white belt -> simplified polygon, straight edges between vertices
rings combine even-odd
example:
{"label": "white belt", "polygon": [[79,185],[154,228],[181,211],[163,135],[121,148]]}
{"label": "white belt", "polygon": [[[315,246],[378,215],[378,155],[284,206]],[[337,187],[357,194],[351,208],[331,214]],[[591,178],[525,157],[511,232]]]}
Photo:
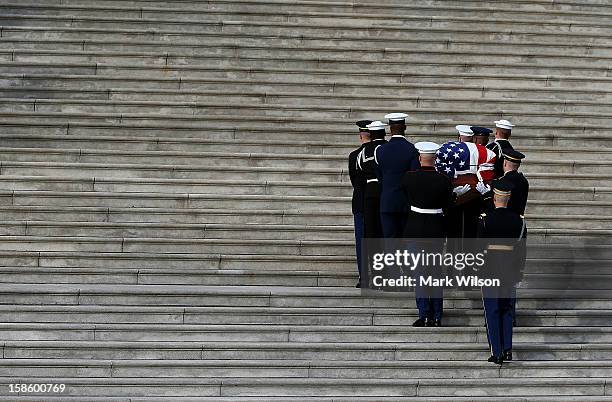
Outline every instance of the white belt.
{"label": "white belt", "polygon": [[410,207],[411,211],[423,214],[442,214],[444,210],[440,209],[424,209],[413,206]]}
{"label": "white belt", "polygon": [[367,182],[368,183],[374,182],[378,182],[378,179],[368,179]]}

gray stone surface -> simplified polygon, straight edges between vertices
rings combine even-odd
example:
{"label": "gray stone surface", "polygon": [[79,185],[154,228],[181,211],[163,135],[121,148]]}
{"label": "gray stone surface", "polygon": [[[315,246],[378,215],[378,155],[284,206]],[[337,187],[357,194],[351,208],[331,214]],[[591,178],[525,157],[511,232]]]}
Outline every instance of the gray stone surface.
{"label": "gray stone surface", "polygon": [[[44,400],[311,401],[603,401],[612,399],[612,296],[557,291],[576,279],[593,288],[612,285],[611,262],[605,254],[612,243],[612,149],[609,145],[612,100],[610,3],[606,1],[482,0],[373,1],[191,0],[168,2],[152,0],[25,0],[0,3],[0,400],[16,400],[7,390],[10,383],[66,383],[64,395],[45,395]],[[402,110],[408,113],[409,140],[454,140],[456,123],[490,125],[503,117],[517,124],[512,143],[528,156],[523,168],[532,183],[527,215],[531,238],[545,244],[530,252],[519,308],[513,361],[500,369],[489,364],[479,292],[446,292],[445,328],[412,328],[416,312],[412,294],[390,297],[363,296],[356,288],[346,155],[358,145],[353,121]],[[25,393],[18,400],[41,400],[40,395]]]}

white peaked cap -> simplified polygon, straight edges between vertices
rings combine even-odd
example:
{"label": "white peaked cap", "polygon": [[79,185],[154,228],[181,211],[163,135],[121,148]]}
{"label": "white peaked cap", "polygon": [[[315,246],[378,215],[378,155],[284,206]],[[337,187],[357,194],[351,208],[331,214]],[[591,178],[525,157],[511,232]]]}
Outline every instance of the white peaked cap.
{"label": "white peaked cap", "polygon": [[389,120],[390,122],[393,121],[404,121],[408,116],[407,114],[403,113],[392,113],[385,115],[384,118]]}
{"label": "white peaked cap", "polygon": [[494,122],[496,126],[496,127],[509,130],[512,130],[512,126],[513,127],[515,126],[507,120],[499,120]]}
{"label": "white peaked cap", "polygon": [[466,125],[457,125],[456,128],[460,135],[465,136],[473,136],[474,134],[471,129],[470,126]]}
{"label": "white peaked cap", "polygon": [[423,142],[416,142],[415,146],[419,153],[424,154],[435,154],[436,152],[440,147],[440,145],[436,143],[432,142],[425,141]]}
{"label": "white peaked cap", "polygon": [[370,131],[381,130],[385,130],[385,129],[387,126],[388,125],[380,121],[374,121],[366,126]]}

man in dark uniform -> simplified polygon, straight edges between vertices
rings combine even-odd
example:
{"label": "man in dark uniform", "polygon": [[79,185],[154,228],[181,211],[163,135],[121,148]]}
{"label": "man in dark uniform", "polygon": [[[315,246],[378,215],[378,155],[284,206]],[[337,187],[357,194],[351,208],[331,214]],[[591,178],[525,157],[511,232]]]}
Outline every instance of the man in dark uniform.
{"label": "man in dark uniform", "polygon": [[496,126],[495,141],[487,145],[487,148],[493,151],[496,155],[496,160],[494,169],[496,177],[499,177],[503,175],[503,154],[505,151],[513,148],[509,141],[514,125],[507,120],[495,121]]}
{"label": "man in dark uniform", "polygon": [[[507,149],[503,155],[504,159],[503,168],[504,172],[503,176],[493,181],[492,185],[501,180],[505,181],[511,184],[513,188],[508,205],[508,208],[512,210],[524,218],[525,211],[528,197],[529,187],[528,181],[522,173],[518,172],[521,162],[526,156],[520,152],[513,149]],[[493,192],[490,190],[490,186],[483,186],[480,182],[476,189],[483,194],[483,205],[484,211],[490,211],[494,209],[493,200]],[[516,297],[512,299],[513,316],[513,325],[517,327],[516,312]],[[525,227],[525,233],[528,231]]]}
{"label": "man in dark uniform", "polygon": [[362,208],[364,227],[363,238],[383,238],[382,227],[380,217],[380,187],[377,175],[377,167],[374,156],[376,149],[388,142],[384,139],[386,134],[384,127],[376,129],[373,125],[369,131],[372,140],[362,146],[361,151],[357,157],[357,170],[362,177],[365,184],[363,198],[363,208]]}
{"label": "man in dark uniform", "polygon": [[398,238],[402,236],[407,216],[405,196],[401,189],[401,181],[406,171],[415,170],[419,167],[417,149],[404,137],[406,128],[405,122],[406,114],[402,113],[392,113],[385,116],[389,121],[391,137],[387,143],[377,148],[375,155],[375,161],[378,166],[377,172],[381,187],[381,200],[380,207],[383,236],[387,238]]}
{"label": "man in dark uniform", "polygon": [[362,145],[350,153],[348,159],[348,170],[351,183],[353,187],[352,200],[352,212],[354,219],[355,247],[359,275],[361,275],[361,246],[363,234],[363,214],[362,210],[363,204],[363,195],[365,183],[362,177],[358,174],[357,167],[357,157],[363,148],[370,140],[370,134],[367,125],[371,123],[371,120],[362,120],[355,123],[359,129],[359,138]]}
{"label": "man in dark uniform", "polygon": [[[423,239],[422,243],[426,245],[428,252],[442,252],[446,233],[444,211],[448,209],[454,200],[453,187],[449,177],[437,172],[435,168],[436,152],[440,147],[438,144],[430,142],[420,142],[415,145],[419,153],[420,168],[415,171],[407,172],[402,179],[402,187],[409,206],[409,211],[404,230],[404,237],[412,239]],[[412,325],[417,327],[428,326],[442,326],[443,300],[443,288],[417,286],[415,290],[419,317]],[[426,275],[435,275],[440,273],[430,271]],[[432,267],[439,271],[442,267]]]}
{"label": "man in dark uniform", "polygon": [[[525,176],[518,170],[522,161],[526,157],[522,153],[513,149],[507,149],[503,155],[504,160],[503,167],[504,174],[495,181],[504,179],[513,185],[513,190],[508,207],[520,215],[524,215],[526,207],[529,189],[529,183]],[[483,194],[483,200],[485,211],[489,211],[493,209],[492,198],[492,193],[489,186],[480,185],[477,189]]]}
{"label": "man in dark uniform", "polygon": [[471,126],[470,128],[473,133],[473,142],[477,144],[485,146],[488,144],[490,135],[493,131],[490,129],[483,127],[475,126]]}
{"label": "man in dark uniform", "polygon": [[512,301],[515,296],[515,284],[520,282],[525,259],[525,222],[521,216],[507,207],[513,189],[511,183],[503,179],[495,182],[493,189],[493,198],[495,209],[490,212],[482,214],[479,221],[478,236],[487,240],[486,270],[495,278],[499,278],[503,281],[500,287],[483,287],[482,291],[487,333],[491,354],[488,361],[501,365],[504,360],[512,360],[512,337],[514,312]]}

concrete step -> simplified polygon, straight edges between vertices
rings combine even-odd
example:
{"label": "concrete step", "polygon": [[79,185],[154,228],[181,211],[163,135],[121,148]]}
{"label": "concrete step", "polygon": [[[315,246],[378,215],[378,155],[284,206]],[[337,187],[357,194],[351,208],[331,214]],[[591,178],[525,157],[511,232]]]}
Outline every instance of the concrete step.
{"label": "concrete step", "polygon": [[[0,212],[6,221],[27,222],[55,221],[60,222],[87,222],[140,223],[193,224],[258,224],[315,225],[320,226],[329,225],[332,221],[334,225],[347,226],[353,225],[353,218],[349,211],[336,210],[322,211],[310,211],[255,209],[244,209],[239,211],[219,208],[211,209],[182,208],[178,209],[150,208],[127,208],[81,207],[25,206],[0,206]],[[569,223],[574,219],[581,219],[583,208],[588,208],[591,214],[586,220],[591,222],[599,216],[604,216],[603,223],[611,207],[610,202],[584,201],[565,201],[531,200],[528,205],[527,217],[531,228],[540,226],[531,224],[540,221],[558,221],[563,224],[563,216],[567,215]],[[550,215],[551,210],[562,216]]]}
{"label": "concrete step", "polygon": [[12,371],[12,377],[119,377],[191,377],[216,378],[220,377],[277,378],[307,378],[311,379],[330,378],[369,378],[368,373],[375,375],[374,378],[397,379],[416,379],[429,378],[433,375],[440,379],[491,378],[517,378],[534,377],[555,378],[567,378],[578,373],[585,373],[596,378],[604,378],[610,370],[610,363],[605,361],[587,361],[571,362],[553,361],[539,362],[515,361],[507,364],[508,368],[494,371],[486,361],[433,361],[423,362],[407,361],[371,362],[369,369],[366,362],[352,361],[335,362],[319,361],[300,361],[264,360],[235,361],[207,360],[202,361],[188,360],[166,360],[162,361],[132,360],[43,359],[5,359],[4,372]]}
{"label": "concrete step", "polygon": [[[354,262],[350,270],[338,272],[334,271],[330,272],[311,270],[300,271],[298,267],[291,271],[256,271],[251,269],[239,270],[208,270],[174,269],[170,272],[162,269],[136,268],[84,268],[62,267],[56,268],[42,267],[0,267],[0,271],[8,276],[2,279],[0,283],[51,283],[60,284],[67,283],[108,284],[112,283],[127,284],[188,285],[221,286],[265,286],[263,285],[298,287],[353,287],[358,280]],[[530,261],[521,286],[528,288],[549,289],[612,289],[612,278],[609,274],[585,273],[554,267],[548,268],[544,274],[531,272],[535,261]],[[609,263],[598,262],[602,268],[609,269]]]}
{"label": "concrete step", "polygon": [[[137,42],[133,40],[115,41],[89,40],[80,42],[63,39],[48,38],[36,41],[26,38],[11,37],[0,45],[6,60],[21,61],[30,61],[35,53],[51,60],[58,60],[57,55],[66,54],[66,60],[77,62],[95,61],[103,63],[107,60],[130,60],[134,63],[179,65],[184,64],[205,64],[195,61],[201,58],[232,56],[236,59],[261,59],[264,55],[276,59],[315,60],[340,60],[344,57],[347,63],[357,63],[356,56],[367,66],[374,62],[389,63],[402,62],[414,62],[418,65],[427,59],[432,63],[450,63],[455,62],[467,53],[471,54],[470,63],[488,64],[492,61],[486,58],[489,50],[496,63],[521,65],[527,62],[534,66],[547,62],[555,66],[569,66],[568,62],[575,61],[582,56],[581,65],[576,68],[606,67],[605,62],[610,55],[605,46],[599,46],[586,50],[580,47],[562,48],[534,43],[528,48],[510,44],[510,49],[504,52],[489,49],[494,41],[474,41],[470,49],[458,49],[461,43],[449,44],[445,47],[435,46],[426,49],[423,42],[415,47],[408,48],[396,47],[370,47],[346,46],[342,48],[336,48],[329,46],[303,46],[298,49],[284,45],[280,41],[269,38],[261,38],[259,43],[251,41],[238,45],[229,34],[224,43],[223,37],[217,36],[209,43],[197,43],[182,42],[180,46],[176,46],[148,41]],[[267,40],[268,47],[261,46]]]}
{"label": "concrete step", "polygon": [[481,110],[486,107],[503,110],[508,113],[534,109],[544,112],[571,112],[586,113],[591,112],[608,113],[612,112],[612,102],[605,104],[603,99],[596,102],[580,100],[556,100],[536,98],[493,98],[488,93],[483,99],[482,90],[478,96],[470,97],[463,94],[459,100],[454,93],[445,93],[440,96],[429,97],[412,95],[399,99],[381,95],[312,93],[308,92],[258,92],[251,90],[251,95],[239,92],[217,91],[198,92],[194,91],[159,91],[121,90],[110,89],[93,92],[85,92],[81,90],[34,88],[13,87],[0,91],[0,95],[8,99],[36,99],[37,110],[46,111],[44,104],[52,99],[65,103],[92,100],[100,102],[128,102],[132,107],[139,102],[148,102],[145,104],[151,106],[151,102],[159,103],[175,109],[178,114],[185,113],[192,108],[201,108],[193,102],[203,102],[222,97],[229,102],[239,105],[259,104],[274,105],[326,105],[330,107],[377,108],[416,108],[448,110],[454,108],[465,109],[469,107]]}
{"label": "concrete step", "polygon": [[[110,7],[106,10],[99,8],[79,7],[79,13],[66,7],[45,12],[42,8],[28,10],[25,6],[12,7],[5,5],[1,23],[8,25],[15,24],[16,19],[21,25],[32,26],[50,26],[92,28],[100,28],[107,27],[129,29],[148,29],[173,30],[181,32],[200,32],[213,30],[215,23],[225,25],[240,24],[243,32],[248,28],[250,32],[258,33],[287,32],[289,26],[309,33],[342,28],[349,30],[354,30],[365,25],[372,29],[378,29],[393,33],[404,30],[419,28],[430,28],[440,30],[463,30],[469,33],[473,32],[465,28],[465,23],[477,15],[482,21],[482,30],[486,32],[504,32],[514,27],[522,34],[531,26],[536,33],[549,33],[553,31],[592,34],[592,32],[610,33],[606,23],[610,13],[575,13],[537,12],[531,17],[524,12],[513,9],[504,9],[499,7],[466,9],[464,15],[438,16],[434,19],[431,15],[433,10],[429,9],[421,15],[410,12],[406,15],[375,13],[348,13],[302,12],[295,10],[283,10],[276,7],[270,11],[246,11],[243,6],[240,10],[226,11],[211,9],[203,11],[171,8],[160,9],[146,8],[115,8],[115,14]],[[62,11],[68,12],[71,18],[66,18]],[[512,14],[512,20],[506,19]]]}
{"label": "concrete step", "polygon": [[2,7],[4,12],[24,15],[44,15],[53,16],[67,14],[82,17],[121,18],[165,18],[179,19],[183,22],[202,18],[221,19],[227,17],[254,18],[265,21],[277,21],[294,20],[299,17],[325,21],[334,18],[343,21],[359,22],[366,13],[370,22],[389,20],[392,25],[417,19],[419,16],[428,17],[435,11],[441,20],[458,19],[473,16],[491,19],[509,16],[517,20],[533,18],[555,21],[603,22],[608,15],[605,8],[586,5],[587,10],[570,8],[548,7],[544,9],[537,7],[516,7],[512,4],[501,4],[487,7],[482,4],[468,6],[458,2],[452,5],[446,3],[442,6],[405,4],[384,4],[364,3],[358,5],[360,13],[356,12],[354,5],[338,3],[325,7],[322,3],[310,2],[293,3],[263,2],[252,2],[248,4],[232,2],[203,6],[193,2],[181,4],[180,9],[166,3],[136,2],[101,4],[97,2],[95,7],[87,7],[87,2],[82,1],[74,4],[7,4]]}
{"label": "concrete step", "polygon": [[[168,137],[168,132],[175,132],[178,138],[191,138],[209,141],[276,141],[280,138],[292,141],[298,141],[313,137],[312,132],[317,132],[330,143],[338,142],[343,143],[355,141],[354,120],[360,118],[357,114],[343,118],[311,120],[298,117],[201,115],[193,116],[179,115],[136,114],[118,113],[44,113],[39,112],[0,112],[2,119],[0,133],[9,133],[13,135],[56,135],[68,139],[67,135],[106,136],[117,136],[123,139],[137,133],[136,138],[151,137],[155,139]],[[579,147],[608,147],[609,135],[602,127],[586,124],[565,124],[555,125],[551,123],[543,125],[532,123],[521,126],[513,137],[515,145]],[[430,120],[408,120],[408,137],[412,142],[422,138],[442,142],[456,138],[455,122],[446,118],[442,121]],[[491,120],[479,120],[471,124],[491,125]],[[370,112],[363,115],[373,117],[376,113]],[[527,131],[537,133],[527,135]]]}
{"label": "concrete step", "polygon": [[[263,239],[286,240],[337,240],[350,241],[354,236],[352,224],[343,225],[326,223],[318,224],[307,222],[308,216],[305,221],[296,224],[254,223],[241,222],[237,223],[192,223],[156,222],[90,222],[73,219],[66,221],[0,221],[0,236],[29,236],[40,237],[51,236],[85,237],[162,238],[191,239],[238,239],[250,240]],[[608,231],[612,232],[612,217],[597,215],[531,215],[527,216],[530,228],[534,233],[541,233],[543,229],[561,230],[566,229],[583,229],[593,233]]]}
{"label": "concrete step", "polygon": [[[350,197],[270,195],[216,194],[182,193],[183,194],[106,192],[98,191],[76,192],[31,190],[5,190],[0,192],[0,205],[25,207],[32,206],[75,207],[130,208],[195,209],[235,209],[295,210],[295,206],[299,205],[299,211],[328,211],[349,213]],[[530,197],[535,200],[541,200],[545,206],[548,200],[556,200],[562,203],[566,200],[579,201],[595,201],[608,203],[611,198],[612,189],[599,187],[555,188],[531,187],[530,192]]]}
{"label": "concrete step", "polygon": [[[251,286],[219,286],[100,284],[38,284],[35,288],[30,284],[1,284],[0,289],[5,304],[100,305],[170,306],[263,307],[306,307],[317,308],[333,306],[351,307],[414,308],[414,300],[411,293],[394,294],[390,293],[366,295],[353,287],[315,287]],[[553,310],[570,309],[595,310],[599,309],[610,310],[610,301],[605,292],[568,290],[530,289],[519,288],[520,309],[546,309]],[[482,295],[480,291],[462,291],[446,290],[445,295],[445,309],[482,309]],[[589,328],[576,327],[575,330],[583,330],[587,333]],[[534,327],[540,330],[548,327]]]}
{"label": "concrete step", "polygon": [[[351,139],[347,136],[348,142],[323,142],[314,140],[308,141],[306,135],[303,140],[291,141],[291,139],[262,140],[246,139],[238,141],[190,138],[162,137],[157,138],[147,137],[133,137],[128,139],[117,136],[86,136],[73,134],[60,136],[51,134],[18,134],[7,132],[0,139],[4,158],[18,160],[14,155],[29,153],[33,155],[39,152],[47,154],[50,159],[59,154],[68,154],[75,153],[96,155],[103,154],[107,157],[124,155],[143,156],[168,155],[177,160],[189,156],[214,154],[218,155],[238,153],[253,155],[261,154],[274,155],[281,160],[283,154],[295,155],[305,159],[316,159],[325,156],[321,159],[339,160],[344,165],[348,154],[359,145],[355,138]],[[581,160],[606,160],[612,153],[611,149],[603,147],[590,147],[536,146],[523,144],[525,138],[516,137],[512,142],[528,155],[550,160],[562,158]],[[410,137],[414,141],[426,137],[445,141],[444,134],[411,133]],[[47,126],[48,131],[54,131]]]}
{"label": "concrete step", "polygon": [[[313,91],[319,87],[302,89],[295,82],[288,92],[267,91],[266,83],[245,83],[247,92],[223,90],[148,90],[136,88],[118,89],[113,88],[93,90],[45,87],[8,87],[0,90],[0,96],[5,98],[93,100],[104,101],[128,101],[183,102],[199,102],[221,97],[238,104],[258,102],[264,104],[314,104],[335,106],[376,107],[416,107],[448,109],[451,103],[460,107],[473,104],[477,107],[487,104],[488,106],[508,110],[516,109],[523,110],[530,105],[544,111],[593,112],[610,112],[610,104],[607,99],[601,99],[597,102],[587,101],[580,98],[600,95],[592,92],[563,92],[556,95],[574,95],[572,99],[557,100],[548,98],[552,94],[539,91],[529,98],[516,92],[510,98],[506,92],[503,98],[495,97],[500,92],[481,88],[477,90],[458,86],[454,88],[435,88],[439,95],[430,94],[420,95],[412,93],[399,99],[370,93],[365,96],[367,88],[353,88],[353,93],[323,93]],[[14,82],[10,77],[5,81]]]}
{"label": "concrete step", "polygon": [[[234,402],[239,401],[255,401],[259,402],[278,401],[303,401],[328,402],[332,401],[341,402],[364,401],[378,402],[387,401],[393,402],[402,401],[418,401],[437,402],[440,398],[432,397],[383,397],[379,396],[375,397],[358,397],[352,396],[347,398],[337,397],[307,397],[303,396],[295,397],[261,397],[257,396],[251,397],[221,397],[217,396],[211,397],[184,397],[186,396],[174,397],[169,396],[165,397],[132,397],[128,398],[120,397],[104,397],[100,398],[92,397],[87,399],[91,401],[115,401],[124,402],[163,401],[192,401],[217,402],[230,401]],[[593,396],[555,396],[553,397],[542,397],[538,399],[543,402],[576,401],[592,401]],[[444,399],[453,402],[460,402],[473,401],[473,397],[449,397]],[[516,401],[518,397],[488,397],[487,400],[494,401]],[[53,397],[49,397],[47,401],[78,400],[83,397],[72,397],[66,396],[61,398]],[[31,397],[25,396],[20,400],[31,401],[38,401],[37,397]],[[612,397],[600,396],[597,400],[604,401],[611,401]],[[0,397],[1,401],[12,400],[11,397],[6,398]],[[526,400],[529,398],[523,397],[518,400]]]}
{"label": "concrete step", "polygon": [[[538,63],[539,59],[533,56],[539,54],[544,59],[561,61],[585,55],[587,61],[596,63],[610,55],[610,48],[605,43],[588,46],[573,46],[567,44],[525,40],[516,41],[512,39],[504,41],[494,38],[466,39],[446,42],[433,38],[424,38],[420,40],[407,39],[404,43],[389,39],[394,45],[358,47],[356,39],[352,44],[348,38],[341,47],[325,45],[322,40],[318,44],[316,39],[304,37],[302,52],[297,52],[298,47],[290,40],[266,36],[249,36],[222,32],[208,34],[205,41],[173,40],[163,42],[146,40],[148,38],[124,38],[120,40],[104,37],[78,41],[75,37],[49,37],[33,40],[25,34],[20,37],[15,33],[0,43],[0,49],[8,50],[21,49],[27,52],[37,50],[44,53],[48,51],[85,52],[108,52],[116,54],[133,54],[143,52],[160,55],[170,64],[175,64],[182,56],[192,57],[231,54],[237,57],[248,57],[265,55],[286,56],[307,55],[320,57],[341,56],[351,57],[356,49],[362,51],[364,60],[387,60],[391,61],[413,56],[419,52],[436,56],[459,54],[481,57],[488,52],[500,60],[507,58],[519,63],[527,62]],[[499,45],[503,45],[506,52],[499,52]]]}
{"label": "concrete step", "polygon": [[[315,274],[320,278],[335,275],[344,280],[349,276],[356,277],[356,265],[354,256],[319,256],[208,254],[200,253],[187,254],[157,253],[102,253],[3,251],[0,254],[0,266],[5,267],[75,269],[90,269],[100,272],[105,269],[128,270],[137,267],[142,270],[149,269],[180,271],[185,270],[218,271],[221,276],[225,271],[251,273],[255,275],[271,270],[275,272],[294,272],[296,276],[307,272]],[[582,259],[548,255],[546,256],[530,256],[527,262],[527,272],[534,274],[593,275],[608,275],[608,266],[599,259]],[[319,285],[324,283],[320,280]]]}
{"label": "concrete step", "polygon": [[[338,392],[358,398],[377,397],[383,395],[402,398],[419,396],[424,397],[438,395],[469,395],[480,387],[494,387],[502,395],[518,395],[517,388],[533,391],[531,395],[555,395],[559,397],[566,395],[587,396],[604,395],[605,378],[556,380],[551,378],[515,379],[500,378],[472,379],[446,379],[445,386],[436,391],[440,384],[432,380],[423,379],[405,380],[339,379],[275,378],[202,378],[188,377],[181,379],[169,378],[61,378],[72,387],[65,395],[98,395],[108,388],[107,395],[113,395],[118,392],[120,387],[130,387],[132,395],[183,395],[198,395],[197,391],[201,388],[201,395],[214,394],[214,389],[226,396],[223,400],[229,396],[268,395],[300,396],[305,395],[336,396]],[[47,380],[41,377],[40,381],[46,383],[57,383],[57,378]],[[305,400],[312,400],[313,396],[304,396]],[[450,397],[450,401],[455,401],[457,397]]]}
{"label": "concrete step", "polygon": [[[37,112],[43,114],[65,112],[75,114],[111,114],[115,113],[172,115],[176,118],[187,117],[204,118],[208,116],[228,116],[239,112],[244,116],[253,116],[307,119],[332,119],[338,121],[352,119],[352,115],[358,116],[368,114],[383,115],[389,108],[370,106],[343,106],[337,105],[333,107],[315,104],[307,105],[277,104],[247,103],[191,102],[120,101],[65,99],[34,99],[2,98],[0,102],[0,110],[6,113],[16,112],[27,113]],[[463,120],[473,121],[479,118],[485,118],[492,121],[503,114],[510,119],[519,118],[524,125],[541,124],[554,118],[558,125],[573,125],[583,121],[587,124],[606,124],[610,118],[607,112],[564,111],[560,116],[556,111],[515,109],[510,108],[506,110],[496,109],[486,112],[454,108],[443,109],[434,107],[428,108],[402,103],[403,108],[416,121],[457,119],[461,115]]]}
{"label": "concrete step", "polygon": [[[505,82],[501,85],[484,86],[479,83],[414,83],[348,82],[341,80],[333,82],[309,79],[300,81],[294,78],[284,80],[274,79],[267,80],[261,79],[186,78],[111,76],[101,76],[44,74],[0,74],[1,79],[6,85],[2,93],[41,94],[36,98],[57,97],[65,90],[72,90],[75,96],[87,94],[88,99],[108,99],[147,94],[151,97],[159,96],[169,100],[178,95],[194,97],[217,91],[231,95],[235,93],[254,96],[262,96],[290,92],[297,92],[314,95],[326,94],[340,96],[367,94],[372,98],[384,97],[391,90],[400,97],[435,97],[444,94],[455,97],[459,102],[464,97],[484,97],[494,100],[518,98],[527,98],[551,100],[595,100],[608,101],[612,98],[607,91],[600,88],[589,88],[550,86],[538,86],[538,91],[533,91],[533,85],[527,88],[521,81]],[[146,45],[139,43],[138,48]]]}
{"label": "concrete step", "polygon": [[260,272],[265,270],[288,271],[319,271],[324,277],[326,272],[332,273],[345,272],[356,272],[355,257],[347,256],[261,255],[241,255],[233,253],[225,254],[207,254],[200,251],[199,253],[162,253],[107,253],[73,252],[0,251],[0,266],[7,267],[16,266],[60,268],[130,269],[136,266],[148,269],[169,269],[178,270],[182,269],[201,270],[245,270],[254,269]]}
{"label": "concrete step", "polygon": [[[322,171],[326,172],[330,169],[347,170],[347,155],[286,154],[278,151],[271,153],[197,152],[139,151],[126,150],[120,151],[89,149],[25,148],[1,147],[0,152],[2,152],[3,168],[10,170],[12,166],[27,166],[35,163],[39,166],[50,164],[58,166],[64,164],[71,166],[78,164],[95,166],[102,163],[127,167],[141,165],[155,167],[174,166],[178,169],[191,165],[194,169],[225,164],[236,167],[249,168],[278,168],[285,170],[298,162],[302,169],[307,169],[311,172]],[[569,149],[562,159],[556,149],[548,149],[552,155],[542,154],[536,149],[523,164],[521,170],[527,173],[535,173],[543,171],[554,172],[561,178],[565,174],[571,174],[581,178],[580,174],[597,173],[601,174],[612,172],[612,162],[595,158],[579,160]],[[533,177],[537,180],[537,175]]]}
{"label": "concrete step", "polygon": [[271,79],[275,76],[282,80],[293,79],[302,80],[309,79],[345,80],[349,80],[361,83],[377,80],[387,84],[398,82],[414,82],[418,79],[426,83],[456,84],[464,82],[470,84],[478,82],[486,86],[493,86],[500,82],[522,79],[524,84],[538,86],[577,86],[589,88],[609,88],[610,77],[606,68],[586,68],[579,70],[568,67],[555,67],[535,66],[528,64],[516,65],[516,75],[508,75],[507,65],[469,65],[458,63],[454,65],[425,65],[407,73],[400,67],[393,70],[383,72],[372,69],[361,69],[344,66],[342,62],[321,62],[317,59],[311,62],[288,63],[271,62],[266,64],[264,58],[260,64],[250,60],[221,63],[190,65],[148,65],[88,62],[84,63],[68,62],[49,63],[32,61],[11,61],[8,54],[0,63],[0,74],[17,74],[21,72],[25,74],[100,75],[107,75],[137,76],[206,78]]}
{"label": "concrete step", "polygon": [[[386,0],[375,3],[360,0],[353,3],[338,2],[330,3],[305,1],[288,3],[279,2],[261,1],[245,3],[232,1],[203,4],[196,0],[184,0],[179,3],[191,10],[207,10],[211,9],[230,10],[239,10],[243,7],[255,10],[260,8],[265,9],[272,6],[282,10],[315,11],[323,9],[330,12],[355,12],[355,9],[383,12],[413,10],[431,9],[440,14],[452,12],[458,8],[482,7],[488,3],[480,0],[442,1],[431,0],[426,2],[415,4],[391,0]],[[541,11],[594,12],[607,10],[605,1],[591,1],[578,3],[566,2],[550,3],[546,1],[533,1],[526,3],[518,1],[505,0],[497,3],[497,5],[504,8],[512,8],[516,11],[536,12]],[[96,6],[113,7],[121,6],[130,7],[175,8],[169,6],[167,2],[156,0],[132,0],[128,1],[116,0],[103,0],[96,2]],[[25,0],[22,4],[53,6],[59,5],[57,0]],[[60,3],[67,6],[82,6],[89,3],[85,0],[65,0]]]}
{"label": "concrete step", "polygon": [[0,221],[0,236],[29,236],[40,237],[51,236],[112,238],[116,237],[135,238],[133,237],[147,238],[204,239],[231,239],[242,240],[264,239],[287,240],[318,239],[341,240],[347,241],[354,237],[353,228],[349,226],[329,225],[303,225],[249,224],[229,224],[225,223],[213,224],[208,223],[204,224],[191,223],[177,224],[144,222],[140,223],[80,222],[75,220],[67,222],[35,221],[14,222],[10,221]]}
{"label": "concrete step", "polygon": [[[150,324],[192,324],[223,325],[247,324],[260,325],[296,325],[405,326],[410,326],[418,315],[415,305],[407,309],[341,308],[315,308],[303,307],[299,308],[239,307],[185,307],[101,306],[0,306],[0,316],[8,322],[17,323],[51,322],[60,323],[127,324],[131,323]],[[521,327],[590,326],[609,327],[612,310],[559,310],[521,309],[518,315]],[[445,309],[444,322],[446,327],[477,327],[484,324],[483,312],[482,308],[474,310]],[[3,269],[2,273],[10,272]]]}
{"label": "concrete step", "polygon": [[[46,341],[27,341],[19,342],[7,341],[3,345],[6,358],[37,359],[66,358],[105,360],[110,359],[116,360],[133,359],[148,360],[152,359],[161,360],[171,359],[196,360],[286,359],[291,360],[368,360],[372,361],[415,360],[445,360],[451,357],[458,360],[481,360],[487,345],[480,343],[392,343],[373,344],[363,343],[331,343],[265,342],[258,343],[246,342],[158,342],[138,341],[134,342],[110,341],[72,341],[68,342]],[[557,344],[517,343],[512,351],[517,360],[594,360],[610,353],[611,344]]]}
{"label": "concrete step", "polygon": [[[342,55],[329,55],[307,49],[288,51],[276,51],[272,49],[257,49],[253,51],[219,49],[200,54],[181,54],[164,52],[154,53],[149,52],[81,51],[12,48],[0,51],[0,60],[7,62],[27,63],[38,62],[74,64],[97,63],[102,65],[151,67],[160,66],[168,67],[185,66],[219,65],[252,67],[315,68],[327,68],[336,69],[361,67],[368,70],[375,69],[377,64],[385,63],[388,72],[399,71],[409,62],[412,72],[419,73],[435,70],[441,73],[461,72],[504,73],[500,67],[512,64],[515,71],[523,71],[528,74],[537,74],[544,68],[552,74],[569,75],[604,76],[610,62],[610,58],[580,54],[572,57],[564,54],[541,54],[537,58],[530,54],[466,54],[460,51],[452,52],[428,52],[410,53],[390,50],[382,55],[373,52],[368,58],[356,60]],[[468,64],[462,57],[469,57]],[[581,62],[580,67],[576,66],[577,61]]]}

